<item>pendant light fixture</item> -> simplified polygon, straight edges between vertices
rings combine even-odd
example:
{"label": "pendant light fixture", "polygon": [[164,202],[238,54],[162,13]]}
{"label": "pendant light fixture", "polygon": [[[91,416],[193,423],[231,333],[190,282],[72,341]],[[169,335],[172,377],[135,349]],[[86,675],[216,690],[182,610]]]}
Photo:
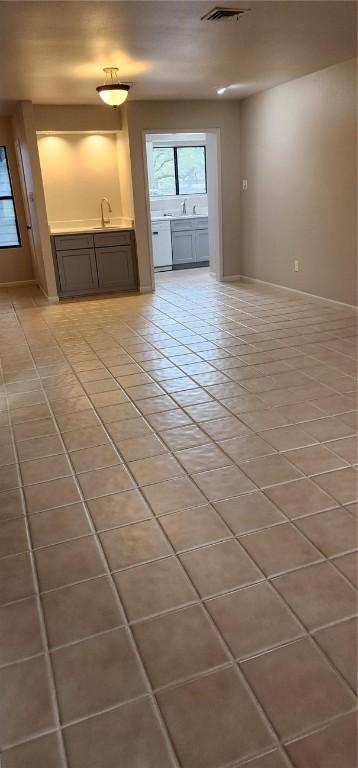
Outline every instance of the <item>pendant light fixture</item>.
{"label": "pendant light fixture", "polygon": [[106,104],[115,108],[119,107],[127,98],[130,88],[130,84],[121,83],[118,78],[118,67],[105,67],[103,70],[105,74],[105,84],[95,87],[100,97]]}

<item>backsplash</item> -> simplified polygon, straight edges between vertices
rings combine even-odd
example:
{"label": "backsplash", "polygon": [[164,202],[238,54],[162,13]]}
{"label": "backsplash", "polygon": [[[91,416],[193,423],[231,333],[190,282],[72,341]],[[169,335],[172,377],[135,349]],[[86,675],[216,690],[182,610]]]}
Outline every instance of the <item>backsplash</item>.
{"label": "backsplash", "polygon": [[152,198],[150,200],[150,205],[151,213],[160,214],[170,213],[174,215],[180,215],[183,201],[186,201],[186,209],[188,214],[192,214],[194,204],[195,205],[197,214],[207,214],[208,208],[208,200],[207,195],[199,194],[201,195],[189,195],[167,196]]}

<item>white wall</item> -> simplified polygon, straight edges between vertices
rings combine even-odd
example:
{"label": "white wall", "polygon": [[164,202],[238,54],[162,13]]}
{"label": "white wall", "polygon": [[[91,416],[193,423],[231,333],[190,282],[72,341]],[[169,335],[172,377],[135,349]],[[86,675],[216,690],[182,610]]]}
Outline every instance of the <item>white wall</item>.
{"label": "white wall", "polygon": [[[356,118],[356,60],[350,60],[248,98],[241,102],[241,177],[248,180],[248,191],[241,193],[241,271],[243,275],[274,283],[354,305],[356,299],[356,269],[357,265],[356,214],[357,173],[356,158],[357,123]],[[299,259],[300,271],[294,272],[294,259]]]}

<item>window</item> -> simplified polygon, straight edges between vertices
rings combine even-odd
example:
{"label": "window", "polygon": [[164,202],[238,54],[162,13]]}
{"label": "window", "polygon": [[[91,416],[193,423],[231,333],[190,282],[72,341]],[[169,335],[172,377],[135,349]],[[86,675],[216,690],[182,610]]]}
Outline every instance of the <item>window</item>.
{"label": "window", "polygon": [[164,147],[153,147],[152,156],[152,167],[150,195],[154,197],[165,196],[206,194],[207,190],[206,161],[206,146],[182,146]]}
{"label": "window", "polygon": [[7,154],[5,146],[0,146],[0,248],[4,248],[17,247],[21,245],[15,209],[11,181],[8,166]]}

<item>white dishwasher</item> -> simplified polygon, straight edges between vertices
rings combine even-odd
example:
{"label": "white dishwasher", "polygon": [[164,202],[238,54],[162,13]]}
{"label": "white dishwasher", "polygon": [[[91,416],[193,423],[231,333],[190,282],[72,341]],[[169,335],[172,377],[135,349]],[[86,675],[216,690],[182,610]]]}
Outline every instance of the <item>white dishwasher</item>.
{"label": "white dishwasher", "polygon": [[154,269],[157,271],[163,271],[172,269],[172,251],[171,232],[170,221],[157,220],[159,221],[152,220],[152,239],[153,257]]}

